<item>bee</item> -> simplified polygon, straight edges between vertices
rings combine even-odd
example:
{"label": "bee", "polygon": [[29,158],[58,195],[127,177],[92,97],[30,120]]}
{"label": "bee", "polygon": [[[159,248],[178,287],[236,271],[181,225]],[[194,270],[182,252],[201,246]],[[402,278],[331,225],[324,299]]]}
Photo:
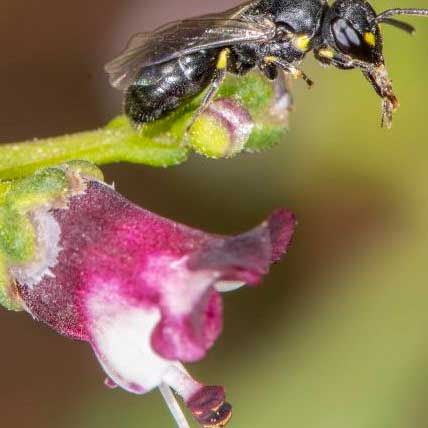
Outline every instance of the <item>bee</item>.
{"label": "bee", "polygon": [[138,126],[163,117],[196,96],[205,91],[203,98],[190,123],[189,128],[214,98],[227,73],[241,76],[253,69],[258,69],[267,79],[274,80],[281,73],[296,78],[303,78],[309,86],[313,83],[298,66],[311,50],[321,64],[333,66],[343,70],[360,69],[382,100],[382,125],[391,127],[392,115],[399,105],[386,69],[383,54],[383,40],[379,25],[388,24],[409,33],[414,31],[413,26],[392,17],[401,15],[428,16],[428,9],[390,9],[378,14],[366,0],[337,0],[330,5],[324,0],[254,0],[223,12],[191,18],[166,24],[152,32],[138,33],[132,37],[123,53],[105,66],[112,86],[125,92],[124,103],[125,113],[134,125]]}

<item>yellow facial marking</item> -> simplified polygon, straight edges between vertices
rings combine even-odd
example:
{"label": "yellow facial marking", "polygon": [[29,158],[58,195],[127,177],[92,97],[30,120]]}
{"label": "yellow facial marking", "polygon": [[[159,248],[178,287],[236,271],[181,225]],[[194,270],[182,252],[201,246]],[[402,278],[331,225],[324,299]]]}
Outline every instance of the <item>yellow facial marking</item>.
{"label": "yellow facial marking", "polygon": [[308,48],[309,44],[311,40],[309,36],[305,35],[300,35],[294,39],[294,46],[298,49],[302,51],[306,51]]}
{"label": "yellow facial marking", "polygon": [[229,49],[225,49],[221,51],[217,62],[217,68],[221,70],[225,69],[227,66],[229,53]]}
{"label": "yellow facial marking", "polygon": [[318,53],[320,56],[331,59],[334,58],[334,53],[331,49],[323,48],[325,49],[320,49]]}
{"label": "yellow facial marking", "polygon": [[363,36],[364,40],[368,46],[375,47],[376,45],[376,38],[374,34],[370,32],[365,32]]}

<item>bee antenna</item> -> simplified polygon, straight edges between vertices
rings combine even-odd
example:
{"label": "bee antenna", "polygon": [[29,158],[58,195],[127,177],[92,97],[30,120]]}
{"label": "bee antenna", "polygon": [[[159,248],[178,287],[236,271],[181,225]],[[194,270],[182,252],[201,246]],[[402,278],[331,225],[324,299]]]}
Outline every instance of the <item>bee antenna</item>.
{"label": "bee antenna", "polygon": [[378,22],[393,26],[394,27],[404,31],[411,35],[415,33],[415,28],[411,25],[405,22],[404,22],[390,18],[385,18],[380,21],[376,21]]}
{"label": "bee antenna", "polygon": [[408,9],[397,8],[395,9],[390,9],[383,12],[376,17],[376,22],[386,22],[385,19],[387,19],[392,16],[402,15],[411,16],[428,16],[428,9],[416,9],[418,8]]}

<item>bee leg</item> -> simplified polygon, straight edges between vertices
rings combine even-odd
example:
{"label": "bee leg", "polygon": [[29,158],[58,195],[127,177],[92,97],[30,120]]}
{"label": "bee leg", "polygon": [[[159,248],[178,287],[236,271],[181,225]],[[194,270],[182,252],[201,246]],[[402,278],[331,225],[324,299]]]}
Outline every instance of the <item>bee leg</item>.
{"label": "bee leg", "polygon": [[307,84],[310,88],[313,84],[313,81],[307,77],[307,76],[303,71],[288,63],[274,56],[268,56],[263,59],[266,64],[273,64],[275,65],[286,73],[290,75],[295,78],[302,78]]}
{"label": "bee leg", "polygon": [[206,109],[212,101],[216,94],[219,88],[223,82],[226,76],[227,71],[228,59],[230,52],[230,50],[226,48],[221,51],[218,59],[216,69],[213,78],[203,99],[201,103],[196,111],[187,127],[186,132],[188,132],[193,125],[197,119]]}
{"label": "bee leg", "polygon": [[325,65],[332,66],[344,70],[348,70],[356,68],[359,68],[363,70],[367,70],[367,63],[351,58],[338,52],[336,52],[329,48],[322,47],[313,51],[316,59],[321,63]]}

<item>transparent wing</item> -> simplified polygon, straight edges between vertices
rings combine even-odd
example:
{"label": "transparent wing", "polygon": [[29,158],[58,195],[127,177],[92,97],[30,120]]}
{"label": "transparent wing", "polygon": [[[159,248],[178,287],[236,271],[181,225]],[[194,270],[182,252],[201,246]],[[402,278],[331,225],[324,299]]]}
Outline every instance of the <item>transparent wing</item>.
{"label": "transparent wing", "polygon": [[169,61],[180,56],[192,53],[207,48],[214,48],[233,45],[244,42],[267,42],[273,38],[275,31],[275,25],[270,21],[265,19],[257,20],[244,20],[239,17],[241,13],[253,4],[250,3],[220,14],[204,16],[171,23],[159,28],[152,32],[136,34],[132,37],[123,53],[106,65],[105,69],[109,76],[111,85],[119,89],[125,89],[134,82],[140,70],[145,67]]}

